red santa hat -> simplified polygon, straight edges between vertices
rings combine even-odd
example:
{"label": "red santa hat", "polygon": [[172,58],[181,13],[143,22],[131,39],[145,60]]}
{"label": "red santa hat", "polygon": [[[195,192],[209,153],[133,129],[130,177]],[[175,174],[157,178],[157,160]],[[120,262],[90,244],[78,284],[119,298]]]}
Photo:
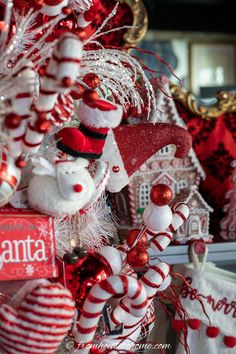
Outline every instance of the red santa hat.
{"label": "red santa hat", "polygon": [[129,183],[129,179],[140,167],[147,160],[159,150],[164,147],[171,144],[176,145],[175,157],[182,158],[188,154],[192,144],[192,139],[188,131],[181,127],[172,124],[162,123],[158,123],[154,124],[150,123],[140,123],[142,124],[128,125],[122,125],[109,132],[109,134],[103,151],[102,160],[109,162],[110,168],[110,179],[107,188],[107,190],[114,193],[119,191]]}
{"label": "red santa hat", "polygon": [[57,146],[60,150],[74,157],[81,157],[91,159],[97,159],[101,157],[107,135],[110,128],[113,128],[119,125],[122,118],[123,111],[121,106],[114,104],[107,100],[99,99],[89,99],[85,96],[81,102],[78,109],[78,115],[81,123],[79,127],[67,127],[58,132],[57,137],[58,141]]}

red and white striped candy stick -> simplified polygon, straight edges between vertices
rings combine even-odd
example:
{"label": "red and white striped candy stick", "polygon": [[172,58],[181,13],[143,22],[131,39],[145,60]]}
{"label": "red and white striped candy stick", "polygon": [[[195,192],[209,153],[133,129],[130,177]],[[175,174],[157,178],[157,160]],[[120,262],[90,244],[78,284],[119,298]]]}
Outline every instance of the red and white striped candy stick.
{"label": "red and white striped candy stick", "polygon": [[150,305],[154,297],[159,290],[159,289],[165,281],[169,275],[170,271],[170,265],[164,262],[161,262],[158,264],[150,267],[144,275],[140,279],[142,283],[145,287],[147,292],[148,298],[148,306]]}
{"label": "red and white striped candy stick", "polygon": [[[20,70],[13,75],[16,81],[17,93],[15,97],[12,101],[13,111],[8,117],[7,115],[5,122],[8,129],[8,134],[11,138],[8,143],[8,148],[11,155],[15,158],[19,157],[23,150],[22,143],[25,132],[27,126],[27,122],[30,117],[29,113],[33,102],[33,96],[35,91],[36,85],[36,76],[33,63],[28,61]],[[15,126],[11,124],[11,118],[18,119],[18,123]]]}
{"label": "red and white striped candy stick", "polygon": [[154,297],[161,286],[165,281],[169,275],[170,267],[167,263],[162,262],[157,265],[152,267],[144,274],[140,280],[146,290],[148,297],[147,296],[148,301],[144,304],[145,311],[145,315],[141,318],[139,317],[138,319],[133,316],[131,311],[133,306],[130,298],[126,297],[120,300],[120,302],[116,308],[112,311],[111,316],[111,320],[115,326],[120,323],[124,323],[124,326],[122,335],[105,338],[105,343],[111,344],[116,346],[116,348],[121,350],[126,348],[131,342],[136,342],[141,332],[142,326],[142,322],[145,316],[149,306],[151,305]]}
{"label": "red and white striped candy stick", "polygon": [[172,208],[173,212],[173,215],[171,223],[168,229],[170,231],[173,233],[186,221],[189,215],[189,208],[187,204],[180,202],[178,202],[174,204]]}
{"label": "red and white striped candy stick", "polygon": [[79,72],[82,55],[82,49],[83,45],[80,39],[76,35],[69,33],[65,33],[60,38],[56,47],[55,47],[40,88],[39,98],[35,103],[35,109],[32,115],[24,140],[24,151],[35,153],[39,148],[45,134],[50,127],[49,123],[44,121],[51,119],[51,114],[57,102],[59,93],[65,94],[70,90],[70,86],[74,83]]}
{"label": "red and white striped candy stick", "polygon": [[167,231],[160,231],[162,232],[158,232],[152,240],[150,245],[155,251],[159,251],[161,252],[165,250],[168,246],[172,240],[173,236],[173,235],[171,232]]}
{"label": "red and white striped candy stick", "polygon": [[[77,353],[84,354],[89,354],[89,349],[88,344],[92,343],[97,327],[98,323],[104,307],[108,300],[115,295],[126,294],[126,296],[130,301],[130,314],[135,317],[143,318],[146,312],[147,298],[147,294],[145,288],[140,281],[132,277],[126,276],[111,276],[99,283],[94,285],[90,291],[84,304],[81,316],[77,325],[74,326],[73,333],[75,340],[79,345]],[[125,319],[122,312],[118,315],[121,324]]]}

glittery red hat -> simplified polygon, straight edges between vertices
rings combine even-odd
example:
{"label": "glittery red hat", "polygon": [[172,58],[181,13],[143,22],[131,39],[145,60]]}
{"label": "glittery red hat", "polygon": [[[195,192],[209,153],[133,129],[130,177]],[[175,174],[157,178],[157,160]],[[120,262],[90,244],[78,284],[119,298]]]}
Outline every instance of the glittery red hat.
{"label": "glittery red hat", "polygon": [[182,158],[188,154],[192,144],[192,139],[188,131],[181,127],[172,124],[162,123],[158,123],[154,124],[150,123],[141,123],[143,124],[127,125],[121,125],[109,133],[103,152],[102,159],[109,162],[110,166],[110,180],[107,189],[111,192],[119,192],[129,181],[129,177],[133,175],[133,173],[139,169],[141,165],[159,150],[164,147],[171,144],[176,145],[175,157]]}

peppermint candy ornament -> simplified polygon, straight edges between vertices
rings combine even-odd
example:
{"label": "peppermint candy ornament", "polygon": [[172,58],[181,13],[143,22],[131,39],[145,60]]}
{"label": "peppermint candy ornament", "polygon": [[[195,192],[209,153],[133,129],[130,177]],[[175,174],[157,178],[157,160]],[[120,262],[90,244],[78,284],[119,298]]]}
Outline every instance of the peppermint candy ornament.
{"label": "peppermint candy ornament", "polygon": [[46,281],[39,285],[26,295],[17,311],[7,304],[3,304],[0,308],[0,340],[3,353],[10,354],[20,353],[25,354],[35,353],[40,354],[50,354],[55,353],[71,326],[74,315],[74,302],[69,291],[60,284],[52,284]]}

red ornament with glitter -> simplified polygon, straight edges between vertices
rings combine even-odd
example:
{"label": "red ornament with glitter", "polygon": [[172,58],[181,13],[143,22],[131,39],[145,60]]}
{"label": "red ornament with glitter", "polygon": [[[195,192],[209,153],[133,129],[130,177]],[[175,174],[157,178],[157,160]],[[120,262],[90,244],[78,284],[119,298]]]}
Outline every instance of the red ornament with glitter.
{"label": "red ornament with glitter", "polygon": [[79,311],[81,309],[90,289],[91,289],[93,285],[98,283],[105,279],[110,275],[118,273],[121,269],[122,263],[120,254],[118,250],[110,246],[106,246],[101,249],[99,253],[92,251],[88,252],[87,256],[83,258],[78,260],[75,264],[70,264],[64,263],[64,268],[65,274],[63,274],[62,264],[59,263],[60,270],[60,274],[59,278],[60,282],[68,288],[71,292],[76,302],[76,307]]}
{"label": "red ornament with glitter", "polygon": [[131,266],[137,269],[145,267],[148,264],[149,260],[149,256],[147,251],[144,247],[140,246],[136,246],[132,248],[127,252],[127,263]]}
{"label": "red ornament with glitter", "polygon": [[173,197],[173,193],[171,189],[168,185],[164,184],[156,184],[156,185],[152,187],[150,194],[150,198],[153,203],[154,204],[158,206],[162,206],[170,204],[171,201]]}
{"label": "red ornament with glitter", "polygon": [[[128,246],[131,247],[135,242],[140,232],[140,229],[132,229],[128,234],[125,239]],[[138,239],[137,246],[143,246],[143,247],[147,246],[147,244],[148,238],[146,233],[144,232],[139,240]]]}

